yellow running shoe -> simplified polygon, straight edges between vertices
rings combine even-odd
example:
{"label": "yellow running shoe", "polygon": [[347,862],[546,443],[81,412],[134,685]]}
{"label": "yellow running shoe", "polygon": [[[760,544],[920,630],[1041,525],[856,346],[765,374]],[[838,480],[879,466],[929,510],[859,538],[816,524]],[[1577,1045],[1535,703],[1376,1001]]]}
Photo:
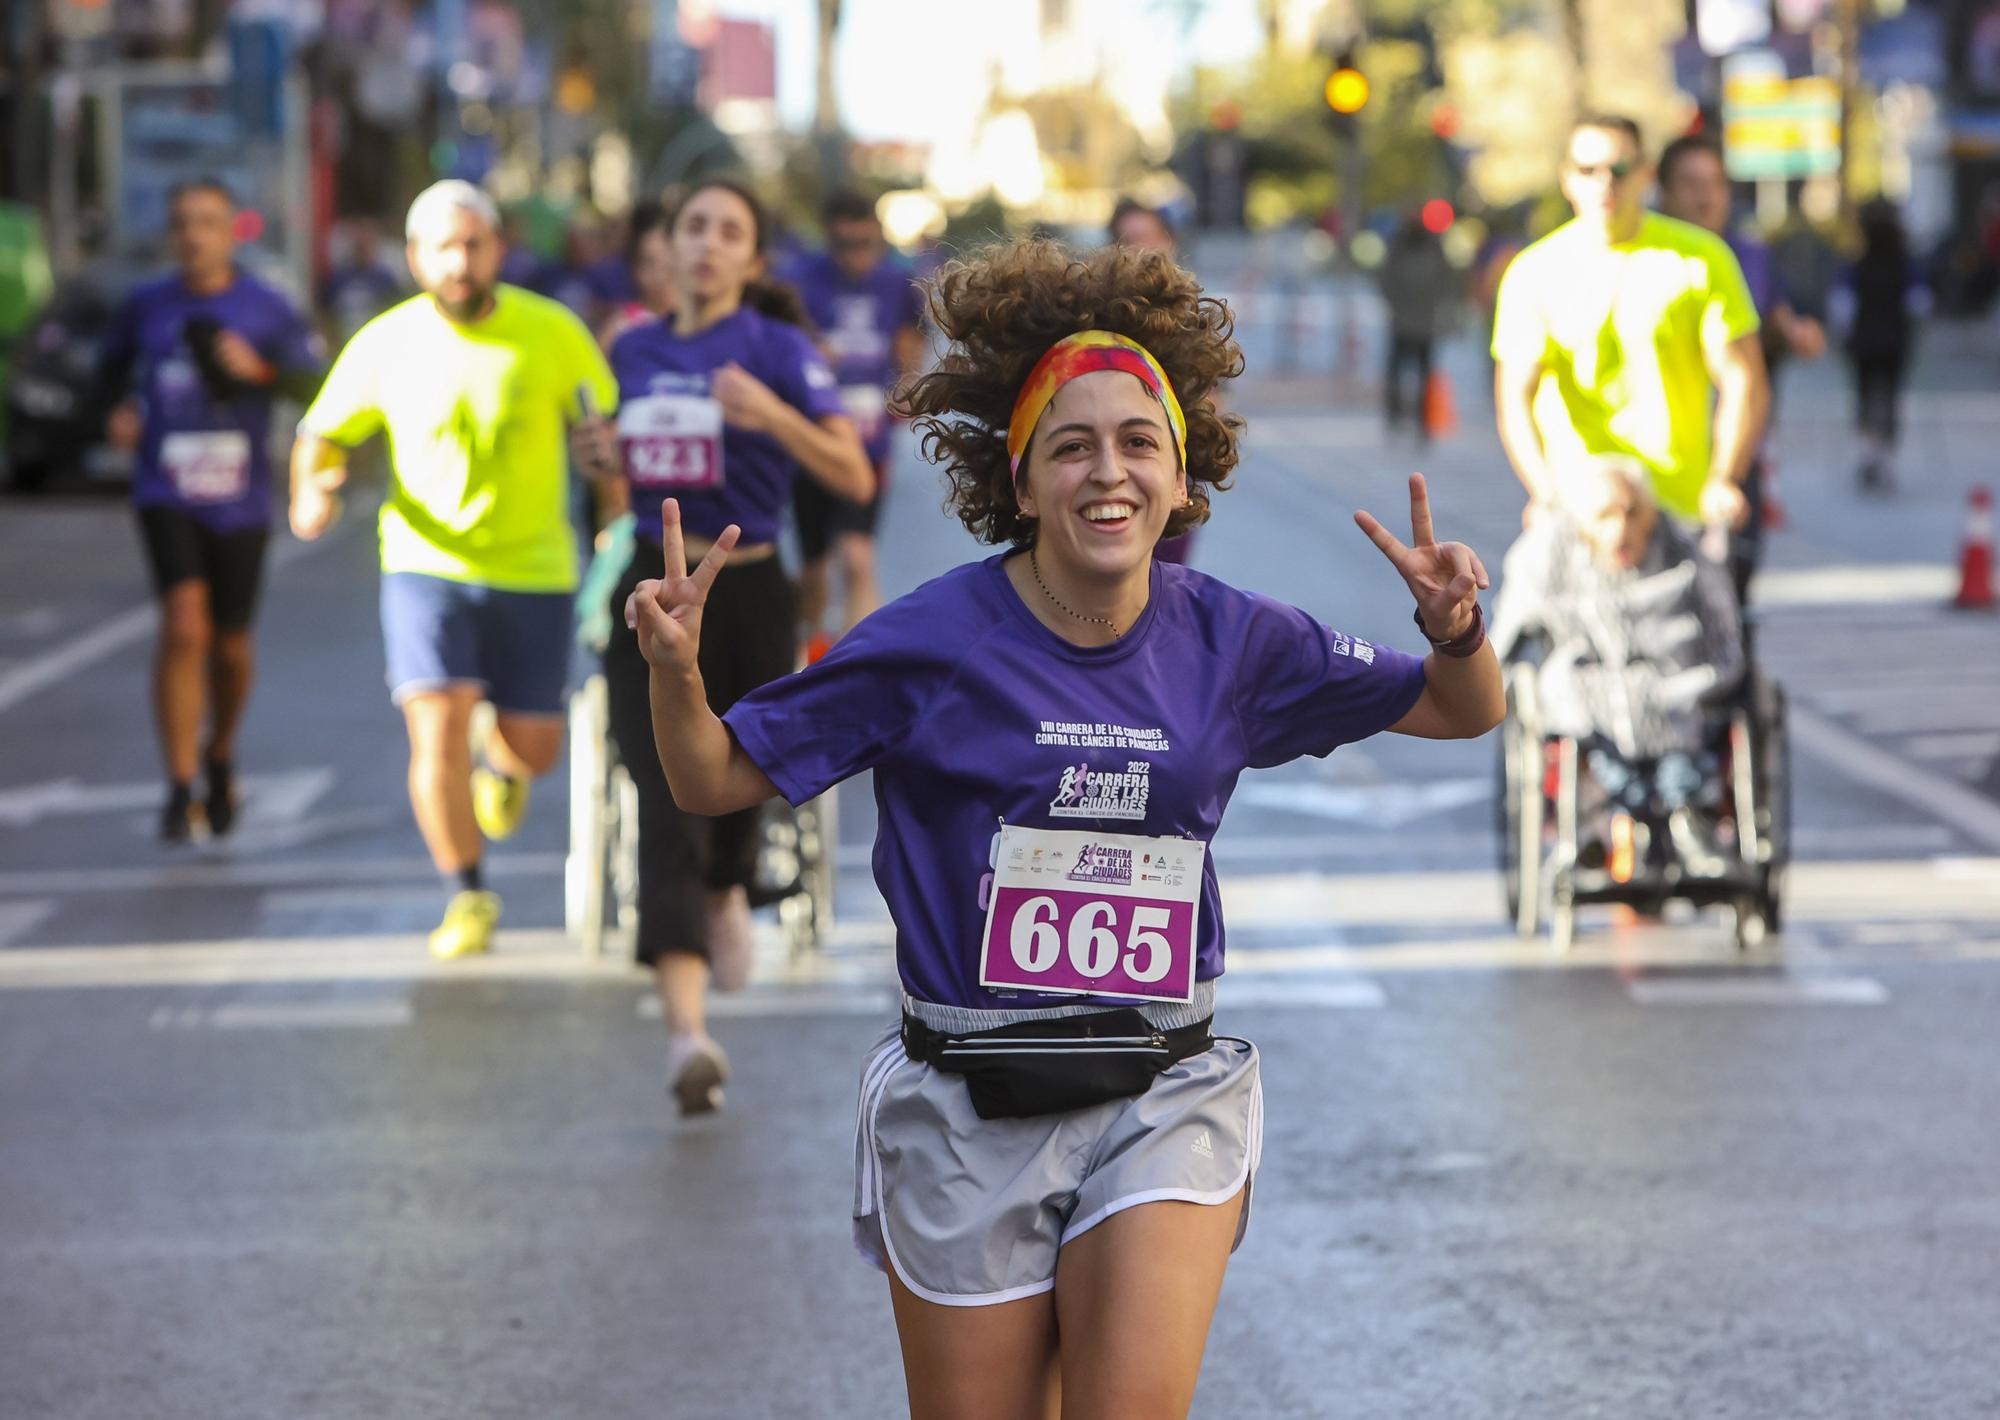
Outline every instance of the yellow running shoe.
{"label": "yellow running shoe", "polygon": [[448,904],[442,923],[429,937],[429,949],[432,956],[442,960],[481,954],[489,950],[501,909],[500,897],[492,891],[467,889],[458,892]]}
{"label": "yellow running shoe", "polygon": [[484,836],[491,841],[501,841],[511,836],[519,827],[528,805],[531,782],[525,779],[513,779],[480,766],[473,771],[472,787],[475,818]]}

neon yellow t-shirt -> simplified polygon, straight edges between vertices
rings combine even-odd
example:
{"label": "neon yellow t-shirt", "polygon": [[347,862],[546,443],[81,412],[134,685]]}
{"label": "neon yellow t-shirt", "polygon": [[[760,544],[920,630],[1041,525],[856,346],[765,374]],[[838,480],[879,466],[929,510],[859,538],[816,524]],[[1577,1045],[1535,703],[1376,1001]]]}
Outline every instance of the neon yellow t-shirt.
{"label": "neon yellow t-shirt", "polygon": [[1546,372],[1533,407],[1551,465],[1590,455],[1625,454],[1645,464],[1660,504],[1685,519],[1699,518],[1699,494],[1709,471],[1712,386],[1703,350],[1757,331],[1759,320],[1739,264],[1723,239],[1698,227],[1648,212],[1633,240],[1609,246],[1573,220],[1527,248],[1509,265],[1499,288],[1492,351],[1498,361],[1540,362]]}
{"label": "neon yellow t-shirt", "polygon": [[365,324],[344,348],[299,426],[304,431],[350,448],[380,430],[387,434],[392,474],[379,522],[382,568],[517,591],[571,592],[578,578],[568,502],[567,424],[580,416],[578,387],[587,386],[600,414],[616,409],[616,381],[585,325],[556,301],[501,284],[492,313],[467,327],[448,320],[429,296],[419,294]]}

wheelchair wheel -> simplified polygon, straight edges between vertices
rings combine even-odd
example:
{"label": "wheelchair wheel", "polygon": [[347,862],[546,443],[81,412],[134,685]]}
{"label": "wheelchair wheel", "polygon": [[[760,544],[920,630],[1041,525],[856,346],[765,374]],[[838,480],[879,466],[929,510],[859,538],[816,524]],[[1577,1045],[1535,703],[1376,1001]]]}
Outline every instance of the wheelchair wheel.
{"label": "wheelchair wheel", "polygon": [[1769,933],[1781,931],[1783,890],[1791,858],[1792,800],[1793,785],[1787,699],[1782,687],[1766,681],[1761,699],[1760,776],[1763,782],[1762,804],[1764,815],[1759,834],[1767,848],[1761,872],[1759,907]]}
{"label": "wheelchair wheel", "polygon": [[1509,668],[1506,691],[1508,712],[1502,728],[1500,755],[1500,790],[1496,801],[1503,881],[1508,915],[1522,939],[1531,938],[1541,930],[1545,898],[1544,865],[1544,820],[1542,737],[1535,705],[1533,667]]}
{"label": "wheelchair wheel", "polygon": [[565,929],[587,955],[602,955],[605,929],[614,898],[611,887],[613,801],[611,791],[613,768],[608,731],[608,689],[603,675],[592,675],[571,698],[569,709],[569,846],[565,861]]}
{"label": "wheelchair wheel", "polygon": [[1773,926],[1765,912],[1763,893],[1739,893],[1732,905],[1732,936],[1738,952],[1747,953],[1755,950],[1764,944]]}

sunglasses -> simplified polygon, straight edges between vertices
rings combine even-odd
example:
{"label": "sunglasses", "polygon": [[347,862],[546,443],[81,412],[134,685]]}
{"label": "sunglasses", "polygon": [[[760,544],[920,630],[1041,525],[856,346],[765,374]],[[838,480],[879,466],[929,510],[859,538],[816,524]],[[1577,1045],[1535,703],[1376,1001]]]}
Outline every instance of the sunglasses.
{"label": "sunglasses", "polygon": [[1569,164],[1570,171],[1577,176],[1590,180],[1606,176],[1613,182],[1621,182],[1633,174],[1638,168],[1638,163],[1629,159],[1606,164],[1582,164],[1573,162]]}

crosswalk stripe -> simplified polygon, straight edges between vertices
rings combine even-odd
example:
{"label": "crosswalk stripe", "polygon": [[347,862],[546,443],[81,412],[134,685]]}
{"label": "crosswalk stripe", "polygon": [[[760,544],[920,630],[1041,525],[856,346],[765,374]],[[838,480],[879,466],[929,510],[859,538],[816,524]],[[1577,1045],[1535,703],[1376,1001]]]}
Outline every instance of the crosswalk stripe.
{"label": "crosswalk stripe", "polygon": [[280,1001],[232,1001],[216,1005],[181,1008],[159,1007],[148,1020],[152,1029],[279,1030],[387,1028],[406,1026],[414,1021],[414,1009],[407,999],[378,999],[370,1000]]}
{"label": "crosswalk stripe", "polygon": [[1886,987],[1870,977],[1775,977],[1743,974],[1703,978],[1634,980],[1627,985],[1628,998],[1641,1006],[1698,1006],[1731,1005],[1771,1006],[1797,1004],[1882,1005],[1890,998]]}

